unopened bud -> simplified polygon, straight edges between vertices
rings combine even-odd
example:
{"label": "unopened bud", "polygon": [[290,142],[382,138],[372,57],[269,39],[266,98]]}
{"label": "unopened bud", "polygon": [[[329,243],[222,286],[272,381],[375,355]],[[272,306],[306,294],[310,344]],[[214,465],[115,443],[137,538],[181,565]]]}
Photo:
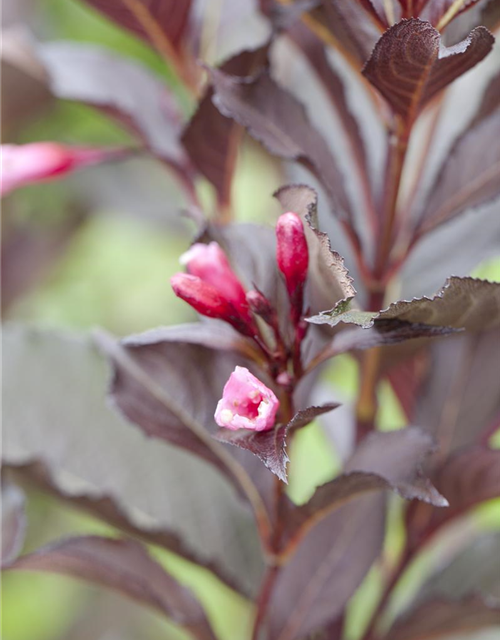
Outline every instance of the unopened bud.
{"label": "unopened bud", "polygon": [[54,142],[40,142],[23,145],[1,145],[2,174],[1,193],[3,195],[15,189],[28,184],[44,181],[63,175],[80,168],[125,155],[130,152],[126,149],[112,148],[86,147],[75,147],[64,145]]}
{"label": "unopened bud", "polygon": [[229,323],[241,333],[251,336],[255,333],[254,321],[250,318],[242,317],[239,310],[215,287],[196,276],[182,273],[173,275],[170,281],[173,290],[175,294],[193,307],[196,311],[202,315],[223,320]]}
{"label": "unopened bud", "polygon": [[246,296],[245,290],[242,284],[232,269],[224,252],[216,241],[208,244],[196,243],[192,245],[190,249],[181,256],[180,262],[185,265],[189,274],[199,277],[200,279],[216,288],[220,293],[236,307],[247,307]]}
{"label": "unopened bud", "polygon": [[271,304],[261,292],[257,290],[252,290],[246,293],[246,299],[250,308],[255,314],[259,316],[267,323],[273,327],[276,322],[276,313]]}
{"label": "unopened bud", "polygon": [[289,295],[292,296],[298,288],[302,288],[307,278],[308,263],[309,259],[307,243],[302,220],[296,213],[289,212],[280,216],[276,227],[277,243],[277,261],[279,269],[284,275]]}

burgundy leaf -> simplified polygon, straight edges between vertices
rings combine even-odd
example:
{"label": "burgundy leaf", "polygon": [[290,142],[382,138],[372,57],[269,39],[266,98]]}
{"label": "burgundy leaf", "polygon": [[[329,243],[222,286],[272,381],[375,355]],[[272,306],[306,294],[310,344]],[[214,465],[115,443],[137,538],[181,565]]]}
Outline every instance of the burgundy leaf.
{"label": "burgundy leaf", "polygon": [[2,539],[1,566],[5,567],[11,564],[16,558],[20,552],[24,543],[26,527],[25,498],[23,491],[17,486],[6,480],[3,480],[1,489],[2,503]]}
{"label": "burgundy leaf", "polygon": [[273,473],[282,481],[287,483],[286,467],[289,460],[286,450],[286,445],[287,425],[282,425],[272,429],[262,432],[251,431],[243,429],[232,431],[228,429],[219,429],[215,435],[217,440],[249,451],[258,457],[272,473]]}
{"label": "burgundy leaf", "polygon": [[359,2],[351,0],[323,0],[318,7],[312,10],[310,14],[314,21],[311,27],[319,34],[323,33],[326,27],[329,33],[329,40],[342,50],[356,66],[362,65],[369,57],[383,29],[377,21],[369,19],[366,12]]}
{"label": "burgundy leaf", "polygon": [[[219,202],[223,206],[229,204],[231,197],[231,186],[242,129],[233,120],[226,117],[214,106],[212,99],[215,91],[210,87],[200,102],[196,111],[182,134],[182,142],[189,155],[190,159],[199,172],[215,187]],[[258,69],[265,59],[267,54],[267,46],[254,50],[244,51],[227,61],[221,66],[221,70],[230,75],[241,77],[250,76]]]}
{"label": "burgundy leaf", "polygon": [[[436,469],[432,475],[433,484],[440,493],[445,496],[449,503],[449,509],[444,510],[438,509],[429,510],[428,516],[424,519],[426,523],[425,532],[428,535],[454,518],[461,515],[483,501],[495,498],[500,496],[500,451],[482,447],[476,447],[455,454]],[[414,532],[419,530],[419,521],[423,519],[422,510],[417,509],[416,505],[411,505],[406,516],[407,525],[410,531]]]}
{"label": "burgundy leaf", "polygon": [[491,140],[500,139],[500,72],[491,80],[476,114],[463,132],[456,140],[437,174],[422,211],[420,226],[422,234],[449,220],[463,212],[491,201],[500,194],[500,156],[499,145],[491,144]]}
{"label": "burgundy leaf", "polygon": [[434,343],[431,348],[429,365],[418,397],[414,421],[429,430],[439,443],[442,456],[478,442],[483,435],[488,432],[493,424],[497,424],[500,414],[500,395],[498,391],[498,364],[500,356],[500,346],[499,331],[495,330],[483,334],[465,335]]}
{"label": "burgundy leaf", "polygon": [[[446,16],[447,12],[456,4],[456,0],[431,0],[426,3],[424,8],[420,13],[420,19],[429,21],[432,25],[437,26],[440,22],[442,18]],[[454,16],[459,15],[483,0],[462,0],[462,5],[457,12],[453,14]]]}
{"label": "burgundy leaf", "polygon": [[184,166],[186,162],[186,157],[179,141],[181,119],[174,101],[166,86],[147,69],[136,62],[121,57],[101,47],[65,42],[42,44],[37,50],[48,73],[52,92],[59,98],[80,102],[104,110],[141,138],[151,151],[175,167]]}
{"label": "burgundy leaf", "polygon": [[[345,467],[345,475],[318,489],[309,503],[288,514],[289,535],[293,544],[288,562],[280,571],[270,608],[271,616],[272,638],[291,640],[318,629],[336,618],[379,553],[383,537],[384,499],[383,495],[361,496],[367,491],[373,491],[391,487],[406,497],[430,500],[442,505],[447,504],[430,484],[419,475],[420,467],[432,448],[432,440],[423,432],[414,428],[386,434],[378,433],[365,440]],[[301,529],[309,532],[294,549]]]}
{"label": "burgundy leaf", "polygon": [[362,178],[366,188],[370,188],[368,175],[366,146],[357,119],[354,115],[346,94],[344,81],[328,60],[326,47],[318,37],[303,25],[299,23],[287,33],[301,50],[308,60],[314,73],[318,76],[327,94],[328,100],[335,111],[347,136],[349,147],[357,168]]}
{"label": "burgundy leaf", "polygon": [[308,366],[313,367],[337,355],[353,351],[370,349],[376,347],[393,345],[419,338],[429,338],[446,336],[457,332],[460,330],[450,328],[414,323],[410,323],[397,320],[375,321],[373,327],[366,329],[358,328],[339,332],[333,338],[311,361]]}
{"label": "burgundy leaf", "polygon": [[192,1],[190,0],[85,0],[85,2],[102,13],[114,22],[150,43],[156,46],[158,38],[164,38],[179,51],[182,47],[183,38],[188,24]]}
{"label": "burgundy leaf", "polygon": [[433,640],[441,638],[447,638],[454,634],[467,634],[485,628],[500,625],[500,608],[488,603],[476,596],[470,596],[458,601],[440,600],[431,601],[423,604],[414,610],[410,615],[395,623],[384,638],[388,640]]}
{"label": "burgundy leaf", "polygon": [[287,426],[289,430],[297,430],[307,425],[317,417],[333,410],[339,407],[340,403],[327,403],[319,406],[311,406],[297,412]]}
{"label": "burgundy leaf", "polygon": [[22,467],[40,461],[48,471],[41,480],[42,485],[132,534],[141,531],[144,538],[165,546],[199,564],[207,565],[225,581],[245,593],[253,593],[259,584],[263,567],[258,533],[251,513],[224,476],[212,465],[178,447],[173,447],[163,440],[149,439],[105,405],[105,391],[110,373],[105,361],[99,357],[89,338],[12,326],[4,327],[4,399],[3,462],[10,466]]}
{"label": "burgundy leaf", "polygon": [[410,301],[403,300],[393,303],[386,309],[379,312],[368,312],[346,308],[347,305],[337,305],[333,309],[308,319],[311,323],[335,326],[340,322],[356,324],[364,328],[369,328],[379,321],[392,320],[443,327],[462,328],[472,331],[484,331],[500,325],[500,284],[469,277],[460,278],[451,276],[437,294],[431,298],[426,297],[416,298]]}
{"label": "burgundy leaf", "polygon": [[284,159],[298,161],[318,176],[324,185],[334,206],[336,214],[344,218],[351,218],[350,205],[344,189],[342,177],[324,139],[310,123],[304,108],[294,97],[275,83],[267,73],[263,73],[257,78],[251,80],[238,78],[225,74],[219,70],[211,70],[211,79],[214,89],[214,103],[223,115],[234,120],[244,127],[250,135],[262,143],[270,153]]}
{"label": "burgundy leaf", "polygon": [[389,29],[380,39],[362,72],[388,101],[392,108],[408,122],[412,123],[422,108],[432,97],[458,77],[480,62],[490,51],[493,45],[494,38],[485,27],[476,27],[466,39],[452,47],[447,48],[441,44],[439,32],[427,22],[416,19],[403,20]]}
{"label": "burgundy leaf", "polygon": [[117,590],[145,605],[152,607],[187,630],[200,640],[215,640],[215,636],[199,603],[188,589],[180,584],[149,556],[144,547],[135,541],[94,536],[84,536],[65,539],[54,543],[22,557],[12,564],[8,569],[52,572],[84,579],[105,587]]}

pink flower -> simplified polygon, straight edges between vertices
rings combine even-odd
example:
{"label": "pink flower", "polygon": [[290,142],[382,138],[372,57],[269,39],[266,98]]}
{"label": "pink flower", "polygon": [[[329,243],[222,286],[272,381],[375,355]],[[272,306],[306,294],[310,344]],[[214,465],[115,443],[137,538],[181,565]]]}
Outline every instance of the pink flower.
{"label": "pink flower", "polygon": [[222,399],[218,403],[215,414],[215,421],[220,426],[231,430],[246,429],[257,431],[265,431],[273,428],[277,411],[280,403],[273,391],[267,387],[244,367],[237,366],[224,387]]}
{"label": "pink flower", "polygon": [[53,142],[41,142],[23,145],[1,145],[2,178],[0,191],[2,195],[27,184],[43,181],[68,173],[74,170],[91,164],[95,164],[124,154],[124,149],[72,147]]}
{"label": "pink flower", "polygon": [[205,282],[213,286],[235,306],[238,308],[247,308],[246,295],[244,287],[232,269],[224,252],[216,241],[208,244],[196,243],[192,245],[190,249],[181,256],[180,262],[185,265],[189,274],[196,276]]}
{"label": "pink flower", "polygon": [[288,212],[279,217],[276,228],[277,242],[277,261],[279,270],[283,273],[290,298],[293,298],[298,293],[300,298],[307,276],[309,257],[307,243],[303,223],[299,215],[292,212]]}

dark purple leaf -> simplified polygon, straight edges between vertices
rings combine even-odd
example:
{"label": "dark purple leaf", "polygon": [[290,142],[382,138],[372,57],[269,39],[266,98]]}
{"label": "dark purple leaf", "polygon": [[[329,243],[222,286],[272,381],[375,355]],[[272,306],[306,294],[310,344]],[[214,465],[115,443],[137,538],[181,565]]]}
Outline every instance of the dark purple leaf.
{"label": "dark purple leaf", "polygon": [[416,298],[410,301],[403,300],[393,303],[386,309],[379,312],[369,312],[346,308],[347,304],[337,305],[331,310],[308,319],[311,323],[335,326],[340,322],[357,324],[363,328],[370,328],[380,321],[395,320],[411,323],[454,328],[464,328],[471,331],[484,331],[500,325],[500,284],[469,277],[460,278],[451,276],[437,294],[431,298],[426,297]]}
{"label": "dark purple leaf", "polygon": [[223,115],[233,119],[245,128],[249,134],[263,144],[270,153],[284,159],[298,161],[318,176],[324,185],[334,206],[336,214],[345,219],[351,218],[351,209],[343,185],[343,179],[324,139],[310,123],[304,108],[293,96],[279,86],[265,73],[254,79],[243,79],[230,76],[218,70],[211,70],[211,79],[214,89],[214,103]]}
{"label": "dark purple leaf", "polygon": [[[442,18],[446,16],[447,12],[456,4],[455,0],[429,0],[426,4],[424,8],[420,13],[420,19],[429,21],[433,26],[437,26],[440,22]],[[479,2],[484,0],[463,0],[459,9],[454,15],[459,15],[471,8]]]}
{"label": "dark purple leaf", "polygon": [[428,508],[424,518],[423,510],[415,505],[410,505],[406,517],[407,527],[413,536],[419,532],[420,522],[425,521],[425,536],[429,534],[480,503],[500,496],[500,451],[489,449],[485,447],[477,447],[457,453],[436,468],[431,475],[434,486],[449,501],[449,509],[441,510]]}
{"label": "dark purple leaf", "polygon": [[420,231],[424,233],[464,212],[493,200],[500,194],[500,154],[499,145],[491,144],[491,140],[500,139],[500,72],[491,80],[480,105],[475,115],[464,131],[456,140],[437,174],[422,211]]}
{"label": "dark purple leaf", "polygon": [[380,39],[362,72],[386,99],[394,110],[408,122],[413,122],[422,108],[432,97],[458,77],[480,62],[490,51],[493,45],[494,38],[485,27],[476,27],[467,38],[453,47],[446,48],[441,44],[439,32],[427,22],[416,19],[403,20],[389,29]]}
{"label": "dark purple leaf", "polygon": [[374,20],[370,19],[360,3],[352,0],[322,0],[317,8],[313,9],[310,13],[313,20],[309,27],[320,35],[324,33],[325,28],[329,31],[328,36],[324,36],[330,44],[334,44],[357,66],[362,65],[369,57],[384,28]]}
{"label": "dark purple leaf", "polygon": [[302,24],[297,24],[288,34],[307,58],[314,72],[321,81],[327,93],[328,100],[335,111],[347,136],[352,156],[363,179],[368,183],[366,149],[365,142],[362,136],[358,122],[353,113],[347,97],[344,82],[341,77],[332,66],[327,57],[327,49],[318,37]]}
{"label": "dark purple leaf", "polygon": [[[432,440],[423,432],[415,428],[387,434],[378,433],[365,440],[345,467],[346,474],[358,473],[341,477],[328,484],[335,489],[319,488],[309,504],[288,515],[292,543],[302,527],[307,527],[309,531],[299,544],[289,549],[288,563],[281,569],[271,603],[271,637],[290,640],[321,628],[337,617],[379,553],[383,538],[384,524],[384,499],[383,495],[361,496],[363,492],[379,490],[391,486],[407,498],[417,497],[445,504],[442,498],[426,480],[420,477],[419,469],[432,447]],[[349,504],[342,504],[349,498],[353,498]],[[305,524],[312,517],[314,522]],[[361,479],[364,473],[370,477]]]}
{"label": "dark purple leaf", "polygon": [[102,13],[114,22],[150,43],[156,47],[159,39],[165,38],[176,50],[181,50],[186,29],[188,25],[191,6],[191,0],[83,0],[88,4]]}
{"label": "dark purple leaf", "polygon": [[199,603],[189,589],[180,584],[149,556],[144,547],[135,541],[94,536],[81,536],[62,540],[42,548],[33,553],[21,557],[8,568],[17,570],[44,571],[77,577],[119,591],[137,601],[153,608],[187,630],[200,640],[215,640],[215,636]]}
{"label": "dark purple leaf", "polygon": [[1,566],[5,567],[14,561],[22,549],[24,542],[26,528],[25,497],[23,491],[17,486],[6,480],[2,480],[1,494],[2,510],[2,539]]}
{"label": "dark purple leaf", "polygon": [[139,136],[154,154],[176,167],[185,166],[186,156],[179,139],[182,122],[175,103],[166,86],[147,69],[134,61],[123,58],[99,46],[64,42],[39,45],[38,50],[40,58],[48,73],[52,92],[59,98],[83,103],[103,110]]}
{"label": "dark purple leaf", "polygon": [[289,430],[297,430],[307,425],[317,417],[333,410],[339,407],[340,403],[327,403],[319,406],[311,406],[297,412],[287,426]]}
{"label": "dark purple leaf", "polygon": [[423,604],[414,610],[411,614],[395,623],[384,638],[388,640],[436,640],[440,638],[448,638],[454,634],[467,634],[481,629],[500,625],[500,608],[488,603],[477,596],[470,596],[458,601],[440,600],[431,601]]}
{"label": "dark purple leaf", "polygon": [[266,467],[282,481],[287,483],[286,467],[289,460],[286,450],[286,445],[287,425],[282,425],[264,432],[249,431],[244,429],[233,431],[226,429],[219,429],[214,437],[220,442],[230,444],[249,451],[255,455],[264,463]]}
{"label": "dark purple leaf", "polygon": [[393,345],[413,339],[424,338],[443,337],[457,332],[458,330],[447,327],[443,327],[414,323],[403,322],[398,320],[375,321],[373,327],[366,329],[358,328],[339,332],[333,338],[309,363],[307,367],[313,367],[335,356],[352,351],[364,350],[376,347]]}
{"label": "dark purple leaf", "polygon": [[133,534],[140,530],[146,539],[167,547],[201,565],[207,564],[224,580],[246,593],[253,592],[261,580],[262,562],[259,539],[252,515],[225,477],[212,465],[178,447],[173,447],[164,441],[148,439],[134,426],[121,419],[105,404],[105,391],[110,371],[88,338],[9,326],[4,328],[4,401],[3,460],[8,466],[25,467],[40,460],[50,474],[42,482],[67,499],[75,498],[75,504],[99,514],[107,521]]}
{"label": "dark purple leaf", "polygon": [[[182,134],[182,142],[192,162],[199,172],[215,187],[219,202],[223,206],[230,204],[232,180],[242,131],[241,127],[232,120],[222,115],[212,102],[213,90],[210,86],[200,102],[196,111]],[[265,61],[267,54],[267,46],[251,51],[245,51],[228,60],[221,66],[221,70],[230,75],[242,77],[253,75]]]}
{"label": "dark purple leaf", "polygon": [[500,415],[500,398],[498,382],[498,364],[500,357],[500,339],[498,330],[480,334],[459,336],[434,343],[430,352],[431,357],[417,401],[414,417],[414,422],[429,430],[439,443],[442,456],[472,444],[476,444],[483,435],[489,431],[493,423],[497,423]]}

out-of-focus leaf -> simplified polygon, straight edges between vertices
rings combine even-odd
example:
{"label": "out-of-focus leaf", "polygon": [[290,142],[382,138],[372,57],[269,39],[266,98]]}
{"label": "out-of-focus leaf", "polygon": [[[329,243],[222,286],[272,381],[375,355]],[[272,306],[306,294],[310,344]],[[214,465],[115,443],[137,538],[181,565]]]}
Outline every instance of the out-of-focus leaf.
{"label": "out-of-focus leaf", "polygon": [[16,133],[23,124],[35,116],[39,116],[54,102],[49,89],[45,70],[38,59],[33,46],[24,30],[14,27],[2,31],[1,69],[2,75],[2,112],[1,116],[2,132],[2,138],[6,140],[9,135]]}
{"label": "out-of-focus leaf", "polygon": [[[440,21],[453,6],[456,2],[456,0],[429,0],[420,13],[420,19],[429,21],[433,26],[437,26]],[[460,8],[454,15],[459,15],[471,8],[476,4],[484,0],[462,0]]]}
{"label": "out-of-focus leaf", "polygon": [[467,548],[463,549],[448,563],[444,567],[439,564],[429,578],[422,586],[417,597],[418,604],[436,598],[456,599],[463,598],[473,592],[482,594],[484,596],[500,599],[500,533],[496,533],[489,533],[475,539]]}
{"label": "out-of-focus leaf", "polygon": [[281,425],[276,428],[263,432],[258,432],[241,429],[236,431],[232,431],[227,429],[219,429],[215,435],[217,440],[249,451],[258,457],[272,473],[273,473],[282,481],[287,483],[286,466],[289,460],[286,450],[286,445],[287,425]]}
{"label": "out-of-focus leaf", "polygon": [[1,566],[4,567],[12,563],[21,551],[24,541],[26,528],[25,501],[25,497],[23,491],[17,486],[3,479],[1,488],[2,514],[2,536]]}
{"label": "out-of-focus leaf", "polygon": [[388,640],[432,640],[449,637],[453,634],[468,633],[481,629],[500,625],[500,607],[488,603],[477,596],[470,596],[458,601],[437,600],[424,603],[403,619],[396,622],[384,637]]}
{"label": "out-of-focus leaf", "polygon": [[491,144],[491,140],[500,139],[500,72],[492,79],[476,113],[464,132],[457,138],[439,171],[423,208],[424,213],[421,220],[421,234],[445,222],[467,210],[481,205],[496,198],[500,192],[500,154],[499,145]]}
{"label": "out-of-focus leaf", "polygon": [[[191,161],[201,174],[210,181],[217,191],[218,199],[222,205],[226,205],[230,202],[232,178],[237,157],[238,145],[241,138],[241,127],[232,120],[222,115],[213,103],[213,90],[210,86],[200,102],[196,111],[182,134],[182,142],[188,153]],[[265,60],[267,53],[267,46],[251,51],[244,51],[224,63],[221,68],[224,72],[233,76],[243,77],[251,75],[258,70]]]}
{"label": "out-of-focus leaf", "polygon": [[[321,628],[337,617],[379,553],[383,538],[384,524],[384,495],[357,497],[348,504],[340,506],[350,494],[344,483],[351,483],[346,475],[347,480],[337,480],[339,493],[327,496],[324,488],[319,489],[311,504],[314,508],[309,513],[307,505],[294,512],[312,517],[322,512],[331,501],[334,505],[334,512],[323,516],[310,530],[280,572],[270,606],[272,637],[282,640],[291,640]],[[431,439],[418,429],[409,429],[389,434],[377,434],[365,441],[345,467],[345,473],[360,472],[368,473],[373,484],[371,490],[386,488],[390,485],[398,486],[398,490],[408,497],[423,496],[445,502],[426,481],[418,477],[419,468],[432,446]],[[366,485],[362,490],[353,483],[350,488],[357,495],[367,490]],[[362,474],[356,474],[354,478],[359,479]]]}
{"label": "out-of-focus leaf", "polygon": [[55,226],[46,226],[42,229],[34,228],[30,225],[21,225],[9,224],[6,205],[4,207],[2,238],[1,265],[2,298],[1,303],[3,316],[15,301],[43,279],[51,267],[64,252],[84,222],[87,218],[86,212],[69,207],[66,213],[65,220]]}
{"label": "out-of-focus leaf", "polygon": [[67,499],[75,496],[75,507],[79,504],[118,526],[123,519],[129,522],[128,532],[143,531],[147,537],[202,565],[206,564],[225,581],[246,592],[256,589],[260,581],[262,566],[259,540],[252,516],[225,478],[210,464],[162,441],[146,439],[137,428],[126,423],[105,405],[105,389],[109,371],[92,346],[89,339],[10,326],[4,329],[4,428],[3,457],[6,464],[20,467],[40,460],[50,471],[50,484]]}
{"label": "out-of-focus leaf", "polygon": [[408,122],[413,122],[421,109],[432,97],[458,77],[480,62],[490,51],[493,45],[494,38],[485,27],[476,27],[466,39],[452,47],[446,48],[441,44],[439,32],[427,22],[416,19],[409,19],[400,22],[392,27],[381,37],[363,70],[363,74],[380,92],[386,99],[394,110]]}
{"label": "out-of-focus leaf", "polygon": [[329,33],[328,41],[333,40],[342,51],[357,65],[362,65],[369,57],[382,31],[382,27],[373,20],[369,19],[360,3],[350,0],[324,0],[310,12],[313,22],[309,26],[319,34],[326,28]]}
{"label": "out-of-focus leaf", "polygon": [[469,277],[450,277],[437,294],[431,298],[426,297],[416,298],[410,301],[403,300],[393,303],[386,309],[379,312],[368,312],[351,309],[344,310],[342,305],[308,319],[311,323],[335,326],[340,322],[353,323],[365,328],[369,328],[379,321],[396,320],[412,323],[455,328],[464,328],[470,331],[484,331],[500,325],[500,284]]}
{"label": "out-of-focus leaf", "polygon": [[177,167],[186,165],[185,153],[180,143],[179,138],[182,122],[175,103],[166,86],[148,70],[136,62],[122,58],[102,47],[66,42],[55,42],[38,46],[38,54],[47,71],[52,92],[59,98],[83,103],[103,110],[140,137],[151,151],[167,162]]}
{"label": "out-of-focus leaf", "polygon": [[215,640],[215,636],[199,603],[188,589],[180,584],[150,557],[143,546],[135,541],[94,536],[84,536],[64,539],[21,557],[11,565],[9,569],[52,572],[84,579],[121,592],[129,597],[155,609],[189,631],[200,640]]}
{"label": "out-of-focus leaf", "polygon": [[351,152],[360,173],[367,181],[367,161],[366,146],[357,120],[353,113],[348,101],[344,81],[330,63],[326,54],[326,48],[319,38],[302,24],[297,24],[287,33],[299,47],[308,60],[312,68],[322,83],[330,103],[337,114],[348,139]]}
{"label": "out-of-focus leaf", "polygon": [[439,443],[441,452],[450,453],[466,446],[477,443],[480,439],[500,417],[500,398],[498,378],[498,364],[500,357],[500,338],[498,330],[480,334],[459,336],[434,343],[430,352],[430,360],[417,401],[414,416],[414,422],[429,430]]}
{"label": "out-of-focus leaf", "polygon": [[475,447],[457,453],[433,471],[431,477],[434,485],[441,494],[445,496],[449,503],[449,509],[439,510],[410,505],[406,515],[407,526],[411,536],[419,533],[419,522],[425,522],[425,536],[429,534],[450,521],[483,501],[500,496],[500,451],[490,449],[486,447]]}
{"label": "out-of-focus leaf", "polygon": [[178,50],[182,49],[183,37],[189,22],[189,16],[191,8],[191,0],[83,0],[88,4],[96,9],[121,26],[155,46],[158,38],[166,38],[169,43]]}
{"label": "out-of-focus leaf", "polygon": [[211,79],[214,89],[213,101],[223,115],[233,119],[245,128],[249,134],[263,144],[270,153],[284,159],[297,161],[315,174],[323,183],[338,216],[349,219],[351,215],[351,208],[344,189],[342,177],[324,139],[310,123],[304,108],[294,97],[275,83],[266,72],[253,80],[232,77],[219,70],[211,70]]}

